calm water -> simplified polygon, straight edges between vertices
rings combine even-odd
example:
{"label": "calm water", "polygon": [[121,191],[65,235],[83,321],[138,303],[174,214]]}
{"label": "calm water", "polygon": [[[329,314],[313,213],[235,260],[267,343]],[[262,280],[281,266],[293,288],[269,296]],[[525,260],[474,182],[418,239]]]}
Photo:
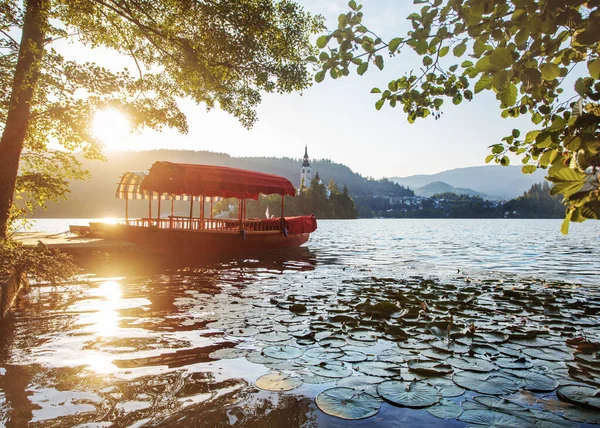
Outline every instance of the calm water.
{"label": "calm water", "polygon": [[[236,260],[208,266],[184,266],[158,258],[143,259],[100,255],[86,267],[80,282],[61,286],[37,285],[22,300],[0,333],[0,426],[19,427],[27,425],[96,427],[121,426],[285,426],[401,426],[466,426],[465,422],[439,420],[423,410],[397,408],[384,403],[376,417],[351,423],[323,414],[314,404],[315,395],[333,384],[305,377],[303,385],[285,394],[256,389],[255,380],[270,371],[257,350],[302,327],[302,319],[289,319],[289,302],[321,299],[310,316],[317,317],[320,309],[339,310],[354,282],[376,278],[410,278],[420,275],[454,283],[500,279],[504,281],[561,281],[580,284],[594,291],[600,282],[600,221],[576,225],[566,237],[559,233],[560,220],[391,220],[322,221],[305,248],[274,254],[259,260]],[[34,228],[56,234],[68,230],[68,224],[86,224],[85,220],[44,220],[38,221]],[[372,348],[357,348],[370,357],[390,345],[379,339]],[[240,355],[214,356],[235,346]],[[589,337],[600,337],[597,326],[588,330]]]}

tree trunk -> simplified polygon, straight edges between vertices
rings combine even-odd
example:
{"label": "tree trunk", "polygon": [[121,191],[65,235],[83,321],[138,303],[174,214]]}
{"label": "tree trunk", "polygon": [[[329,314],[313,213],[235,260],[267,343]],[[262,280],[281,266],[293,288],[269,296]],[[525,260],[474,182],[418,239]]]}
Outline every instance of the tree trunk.
{"label": "tree trunk", "polygon": [[0,240],[7,236],[8,222],[12,204],[20,159],[30,120],[31,104],[41,70],[41,62],[44,50],[43,44],[48,25],[49,0],[27,0],[18,59],[15,71],[7,117],[0,144]]}

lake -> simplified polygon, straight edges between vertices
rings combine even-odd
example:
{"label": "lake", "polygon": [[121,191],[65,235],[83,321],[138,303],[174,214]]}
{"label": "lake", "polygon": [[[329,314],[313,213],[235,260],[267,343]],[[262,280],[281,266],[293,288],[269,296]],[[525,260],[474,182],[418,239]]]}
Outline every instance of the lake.
{"label": "lake", "polygon": [[[79,281],[63,285],[35,284],[0,331],[0,426],[19,427],[24,425],[97,427],[112,426],[327,426],[486,426],[499,417],[512,426],[592,426],[598,413],[558,400],[556,391],[567,385],[598,385],[600,362],[594,347],[600,340],[600,222],[571,225],[570,235],[560,235],[560,220],[363,219],[319,221],[319,227],[304,248],[270,254],[259,259],[232,260],[210,265],[184,266],[163,257],[128,258],[100,255],[86,267]],[[412,381],[427,389],[409,399],[434,400],[435,406],[406,406],[396,390],[386,395],[386,388],[411,388]],[[68,230],[68,224],[87,224],[83,219],[42,219],[32,229],[56,234]],[[367,418],[349,421],[330,415],[336,412]],[[326,394],[332,388],[351,394],[344,399]],[[511,399],[516,410],[497,397]]]}

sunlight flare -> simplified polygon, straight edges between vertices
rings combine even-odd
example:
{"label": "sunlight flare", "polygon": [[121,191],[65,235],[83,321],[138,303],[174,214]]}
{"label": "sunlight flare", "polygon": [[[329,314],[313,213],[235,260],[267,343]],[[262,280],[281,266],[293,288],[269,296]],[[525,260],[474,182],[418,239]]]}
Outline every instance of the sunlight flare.
{"label": "sunlight flare", "polygon": [[124,143],[130,133],[130,123],[124,114],[114,109],[106,109],[104,110],[98,110],[95,115],[92,126],[92,129],[95,136],[101,140],[106,150],[116,150],[123,149]]}

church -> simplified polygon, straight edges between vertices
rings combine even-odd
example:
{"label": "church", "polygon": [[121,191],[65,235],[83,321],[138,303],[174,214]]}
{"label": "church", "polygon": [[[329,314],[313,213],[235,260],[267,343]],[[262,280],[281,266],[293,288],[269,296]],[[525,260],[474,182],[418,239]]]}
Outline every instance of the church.
{"label": "church", "polygon": [[[311,167],[307,150],[307,145],[305,145],[305,151],[302,164],[301,165],[300,184],[298,188],[298,195],[303,190],[301,189],[310,187],[312,178]],[[318,184],[323,185],[323,183],[320,177],[318,172],[316,172],[315,177],[317,180]],[[328,199],[329,199],[331,193],[328,187],[325,187],[326,194]]]}

